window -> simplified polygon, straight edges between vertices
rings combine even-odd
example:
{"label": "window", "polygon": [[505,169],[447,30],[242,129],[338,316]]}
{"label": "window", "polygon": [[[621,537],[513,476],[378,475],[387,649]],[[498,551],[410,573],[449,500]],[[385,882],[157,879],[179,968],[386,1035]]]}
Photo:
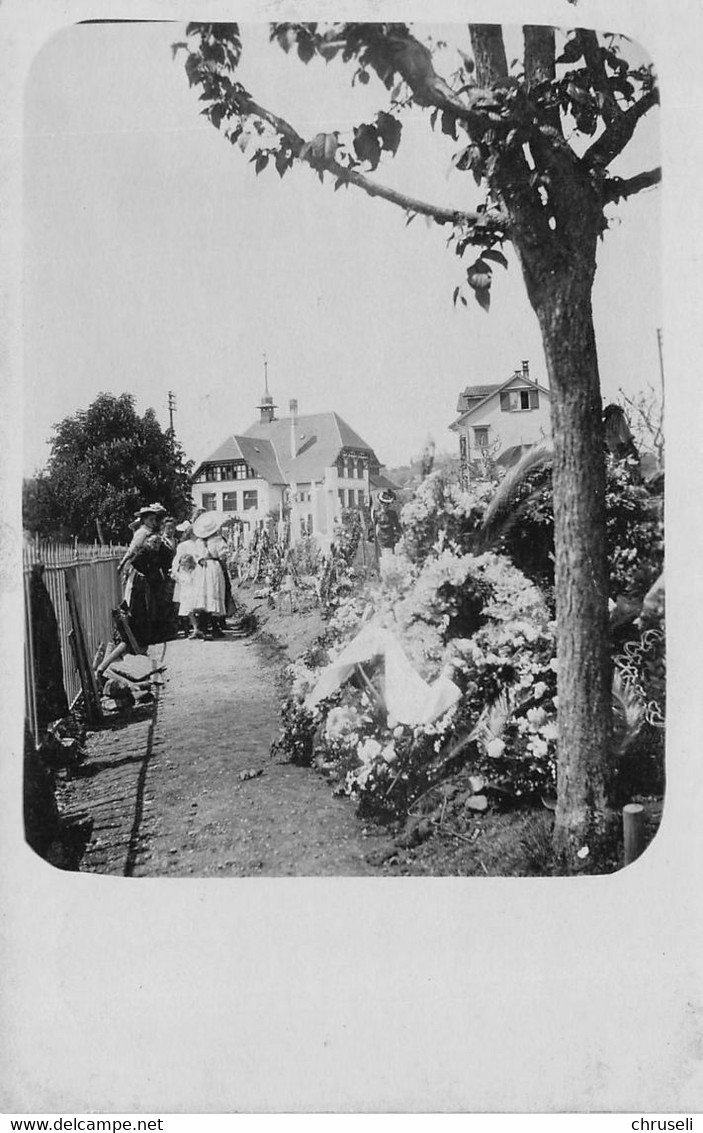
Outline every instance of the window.
{"label": "window", "polygon": [[461,433],[459,438],[460,458],[461,462],[465,464],[467,457],[467,437],[465,433]]}
{"label": "window", "polygon": [[364,491],[360,489],[358,492],[358,506],[363,509],[364,506]]}
{"label": "window", "polygon": [[237,511],[237,492],[224,492],[223,495],[222,511]]}
{"label": "window", "polygon": [[243,498],[243,510],[247,510],[258,509],[258,491],[254,490],[246,490],[242,492]]}
{"label": "window", "polygon": [[307,535],[310,536],[313,534],[313,518],[311,514],[308,514],[307,519]]}
{"label": "window", "polygon": [[364,463],[360,458],[357,462],[357,477],[363,480],[365,472]]}
{"label": "window", "polygon": [[348,478],[354,478],[354,462],[350,459],[347,464],[346,470],[346,474]]}
{"label": "window", "polygon": [[539,394],[537,390],[521,389],[523,390],[512,390],[502,392],[500,396],[501,410],[505,412],[521,411],[539,408]]}
{"label": "window", "polygon": [[338,489],[338,495],[340,504],[343,508],[345,505],[345,496],[344,489]]}
{"label": "window", "polygon": [[212,511],[216,510],[216,493],[202,493],[201,500],[201,506],[207,511]]}
{"label": "window", "polygon": [[349,508],[354,507],[355,497],[355,491],[352,489],[348,489],[348,504]]}
{"label": "window", "polygon": [[474,436],[475,446],[479,448],[484,448],[488,447],[488,427],[478,427],[474,429]]}
{"label": "window", "polygon": [[204,476],[206,482],[211,482],[215,480],[215,469],[211,466],[205,467],[205,478]]}

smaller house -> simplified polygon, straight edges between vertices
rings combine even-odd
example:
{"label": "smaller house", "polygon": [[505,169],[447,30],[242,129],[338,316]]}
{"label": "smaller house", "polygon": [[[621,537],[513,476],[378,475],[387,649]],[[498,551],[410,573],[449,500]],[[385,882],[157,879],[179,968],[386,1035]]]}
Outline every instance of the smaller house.
{"label": "smaller house", "polygon": [[460,394],[457,406],[458,418],[448,427],[459,436],[459,452],[463,478],[469,480],[471,469],[482,466],[488,458],[505,467],[510,467],[517,462],[526,450],[551,436],[550,409],[550,391],[530,377],[528,361],[523,361],[521,366],[503,383],[468,386]]}

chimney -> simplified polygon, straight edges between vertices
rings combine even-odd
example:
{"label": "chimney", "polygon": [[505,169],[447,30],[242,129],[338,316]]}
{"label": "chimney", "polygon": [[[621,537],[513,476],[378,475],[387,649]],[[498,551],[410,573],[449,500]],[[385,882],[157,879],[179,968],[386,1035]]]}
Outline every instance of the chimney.
{"label": "chimney", "polygon": [[522,360],[522,376],[527,379],[529,379],[529,360]]}
{"label": "chimney", "polygon": [[297,452],[296,435],[297,421],[298,403],[296,399],[289,400],[290,420],[291,418],[290,433],[291,459],[295,459]]}

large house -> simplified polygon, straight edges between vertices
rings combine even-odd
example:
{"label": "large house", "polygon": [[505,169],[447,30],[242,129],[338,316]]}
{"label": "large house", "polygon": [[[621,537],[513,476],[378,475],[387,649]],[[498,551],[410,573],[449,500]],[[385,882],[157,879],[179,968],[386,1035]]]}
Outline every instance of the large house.
{"label": "large house", "polygon": [[526,450],[551,436],[549,390],[530,378],[528,361],[524,361],[504,383],[467,386],[459,397],[457,408],[459,416],[449,427],[458,434],[461,468],[465,480],[470,477],[472,467],[480,466],[487,456],[506,467],[513,466]]}
{"label": "large house", "polygon": [[267,386],[259,408],[260,418],[243,433],[227,437],[217,449],[197,466],[192,478],[194,503],[197,507],[234,513],[249,534],[271,520],[289,520],[292,542],[307,535],[315,535],[325,548],[334,537],[334,522],[345,508],[366,508],[371,503],[371,494],[389,483],[381,472],[381,465],[372,448],[334,411],[300,416],[296,400],[289,401],[289,416],[279,419]]}

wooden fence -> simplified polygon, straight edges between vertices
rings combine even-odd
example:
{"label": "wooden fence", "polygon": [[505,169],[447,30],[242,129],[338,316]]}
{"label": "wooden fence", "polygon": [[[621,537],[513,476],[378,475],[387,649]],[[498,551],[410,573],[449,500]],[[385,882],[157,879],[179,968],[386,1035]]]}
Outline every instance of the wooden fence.
{"label": "wooden fence", "polygon": [[71,639],[74,626],[69,606],[69,588],[78,612],[87,654],[92,661],[100,642],[109,643],[112,638],[112,611],[122,601],[122,590],[117,568],[125,547],[114,545],[57,544],[43,541],[24,544],[23,553],[25,639],[25,709],[28,726],[37,745],[41,742],[34,658],[34,639],[32,631],[30,593],[31,567],[40,562],[44,568],[42,579],[51,598],[57,620],[66,695],[70,705],[74,704],[82,688]]}

